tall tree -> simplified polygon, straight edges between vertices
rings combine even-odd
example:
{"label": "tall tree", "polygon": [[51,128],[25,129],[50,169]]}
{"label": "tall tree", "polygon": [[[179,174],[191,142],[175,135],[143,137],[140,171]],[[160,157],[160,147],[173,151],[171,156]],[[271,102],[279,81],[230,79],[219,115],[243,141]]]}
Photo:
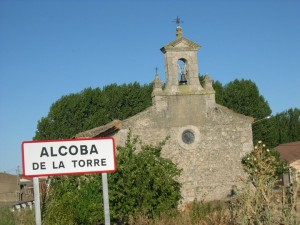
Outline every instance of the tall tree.
{"label": "tall tree", "polygon": [[88,88],[79,93],[63,96],[51,106],[49,113],[38,122],[37,129],[34,140],[54,139],[69,138],[73,136],[78,132],[93,128],[107,123],[115,119],[124,119],[134,115],[143,110],[151,105],[151,97],[152,85],[141,85],[137,83],[119,85],[113,84],[106,86],[102,89],[98,88],[94,89]]}
{"label": "tall tree", "polygon": [[273,148],[273,147],[277,146],[278,140],[278,132],[277,132],[275,124],[276,124],[276,119],[275,117],[272,117],[263,119],[259,120],[255,120],[257,121],[252,124],[253,138],[254,145],[255,144],[259,141],[263,141],[269,148]]}
{"label": "tall tree", "polygon": [[284,143],[294,142],[296,141],[300,141],[300,109],[296,108],[291,108],[284,112],[276,114],[275,119],[275,125],[277,132],[277,145]]}
{"label": "tall tree", "polygon": [[224,105],[224,101],[223,90],[224,89],[222,83],[218,81],[214,81],[216,82],[213,82],[213,87],[216,93],[215,92],[215,97],[216,103],[221,104],[219,105]]}
{"label": "tall tree", "polygon": [[230,82],[224,86],[223,93],[223,102],[225,106],[239,113],[259,119],[263,118],[271,114],[271,110],[268,103],[260,93],[255,83],[250,80],[237,80]]}

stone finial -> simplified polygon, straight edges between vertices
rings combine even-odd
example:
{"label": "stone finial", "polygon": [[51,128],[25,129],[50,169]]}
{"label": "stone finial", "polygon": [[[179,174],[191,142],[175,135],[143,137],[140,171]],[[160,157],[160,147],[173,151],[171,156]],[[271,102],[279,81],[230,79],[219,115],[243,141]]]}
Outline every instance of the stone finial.
{"label": "stone finial", "polygon": [[155,78],[153,82],[153,87],[152,96],[154,96],[158,94],[162,93],[162,82],[159,77],[157,73],[156,72]]}
{"label": "stone finial", "polygon": [[208,74],[205,74],[204,81],[204,85],[203,83],[204,89],[213,89],[212,84],[213,84],[213,80],[210,78]]}
{"label": "stone finial", "polygon": [[179,26],[177,26],[176,31],[176,35],[177,39],[182,37],[183,35],[182,28]]}
{"label": "stone finial", "polygon": [[162,82],[159,77],[157,73],[155,76],[154,82],[153,80],[154,85],[154,89],[158,88],[161,89],[162,89]]}

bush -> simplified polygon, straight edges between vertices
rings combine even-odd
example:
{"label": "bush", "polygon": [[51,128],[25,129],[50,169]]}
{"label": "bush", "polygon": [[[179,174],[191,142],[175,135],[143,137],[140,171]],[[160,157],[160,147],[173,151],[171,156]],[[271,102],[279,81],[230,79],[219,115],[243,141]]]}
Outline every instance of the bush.
{"label": "bush", "polygon": [[112,207],[111,216],[114,218],[127,221],[130,215],[144,214],[150,217],[156,216],[171,209],[177,208],[179,200],[181,199],[180,189],[181,185],[175,179],[180,175],[180,171],[171,160],[165,159],[160,156],[161,151],[164,141],[157,146],[145,145],[141,144],[141,150],[137,152],[136,145],[137,140],[132,141],[129,139],[124,147],[118,147],[118,170],[116,173],[110,174],[109,180],[111,187],[114,191],[110,195],[110,199]]}
{"label": "bush", "polygon": [[251,178],[256,179],[256,176],[268,175],[273,176],[279,176],[289,171],[288,162],[286,161],[281,160],[280,155],[276,150],[271,150],[265,147],[267,146],[260,141],[259,140],[258,144],[252,152],[243,157],[242,162],[244,170],[248,173]]}
{"label": "bush", "polygon": [[[157,146],[145,145],[141,143],[137,144],[137,139],[131,140],[130,135],[124,147],[118,147],[117,162],[118,170],[114,173],[108,174],[109,195],[110,205],[110,215],[112,222],[120,223],[124,223],[128,221],[130,217],[143,214],[150,218],[158,215],[171,209],[176,209],[179,201],[181,198],[180,189],[181,185],[175,180],[180,174],[180,170],[170,160],[162,158],[160,155],[164,141]],[[98,173],[93,175],[77,176],[65,176],[52,178],[43,216],[45,225],[60,224],[94,224],[97,222],[104,223],[101,176]],[[137,151],[137,146],[141,146],[141,150]]]}

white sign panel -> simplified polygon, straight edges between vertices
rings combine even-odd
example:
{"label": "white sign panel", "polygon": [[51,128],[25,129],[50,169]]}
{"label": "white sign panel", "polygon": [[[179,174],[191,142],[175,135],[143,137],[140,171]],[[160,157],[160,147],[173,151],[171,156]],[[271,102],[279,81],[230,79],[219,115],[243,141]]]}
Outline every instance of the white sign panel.
{"label": "white sign panel", "polygon": [[113,138],[104,138],[102,139],[76,139],[60,140],[38,141],[26,141],[22,143],[22,153],[23,175],[29,177],[63,175],[72,174],[99,173],[116,172],[116,161],[115,144]]}

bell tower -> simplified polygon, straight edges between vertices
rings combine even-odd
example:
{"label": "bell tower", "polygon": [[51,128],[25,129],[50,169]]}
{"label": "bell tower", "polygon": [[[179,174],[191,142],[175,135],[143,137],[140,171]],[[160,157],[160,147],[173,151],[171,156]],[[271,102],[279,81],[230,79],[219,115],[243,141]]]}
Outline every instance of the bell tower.
{"label": "bell tower", "polygon": [[166,79],[166,86],[165,91],[171,94],[181,93],[183,88],[185,92],[193,93],[195,94],[200,92],[203,88],[200,83],[199,80],[198,64],[197,55],[198,50],[201,46],[194,42],[183,37],[182,28],[178,25],[176,31],[176,39],[160,49],[164,55],[164,59]]}
{"label": "bell tower", "polygon": [[[181,22],[178,16],[176,20],[177,25],[176,30],[176,39],[160,49],[164,55],[164,63],[166,80],[164,85],[160,79],[156,68],[156,74],[153,83],[152,102],[157,111],[169,109],[173,105],[180,105],[180,110],[187,109],[189,102],[202,102],[201,107],[209,108],[215,106],[215,92],[212,86],[213,82],[210,77],[206,75],[202,86],[199,80],[199,76],[197,54],[199,49],[201,46],[194,42],[184,37],[181,26],[178,26]],[[178,104],[181,100],[182,104]]]}

